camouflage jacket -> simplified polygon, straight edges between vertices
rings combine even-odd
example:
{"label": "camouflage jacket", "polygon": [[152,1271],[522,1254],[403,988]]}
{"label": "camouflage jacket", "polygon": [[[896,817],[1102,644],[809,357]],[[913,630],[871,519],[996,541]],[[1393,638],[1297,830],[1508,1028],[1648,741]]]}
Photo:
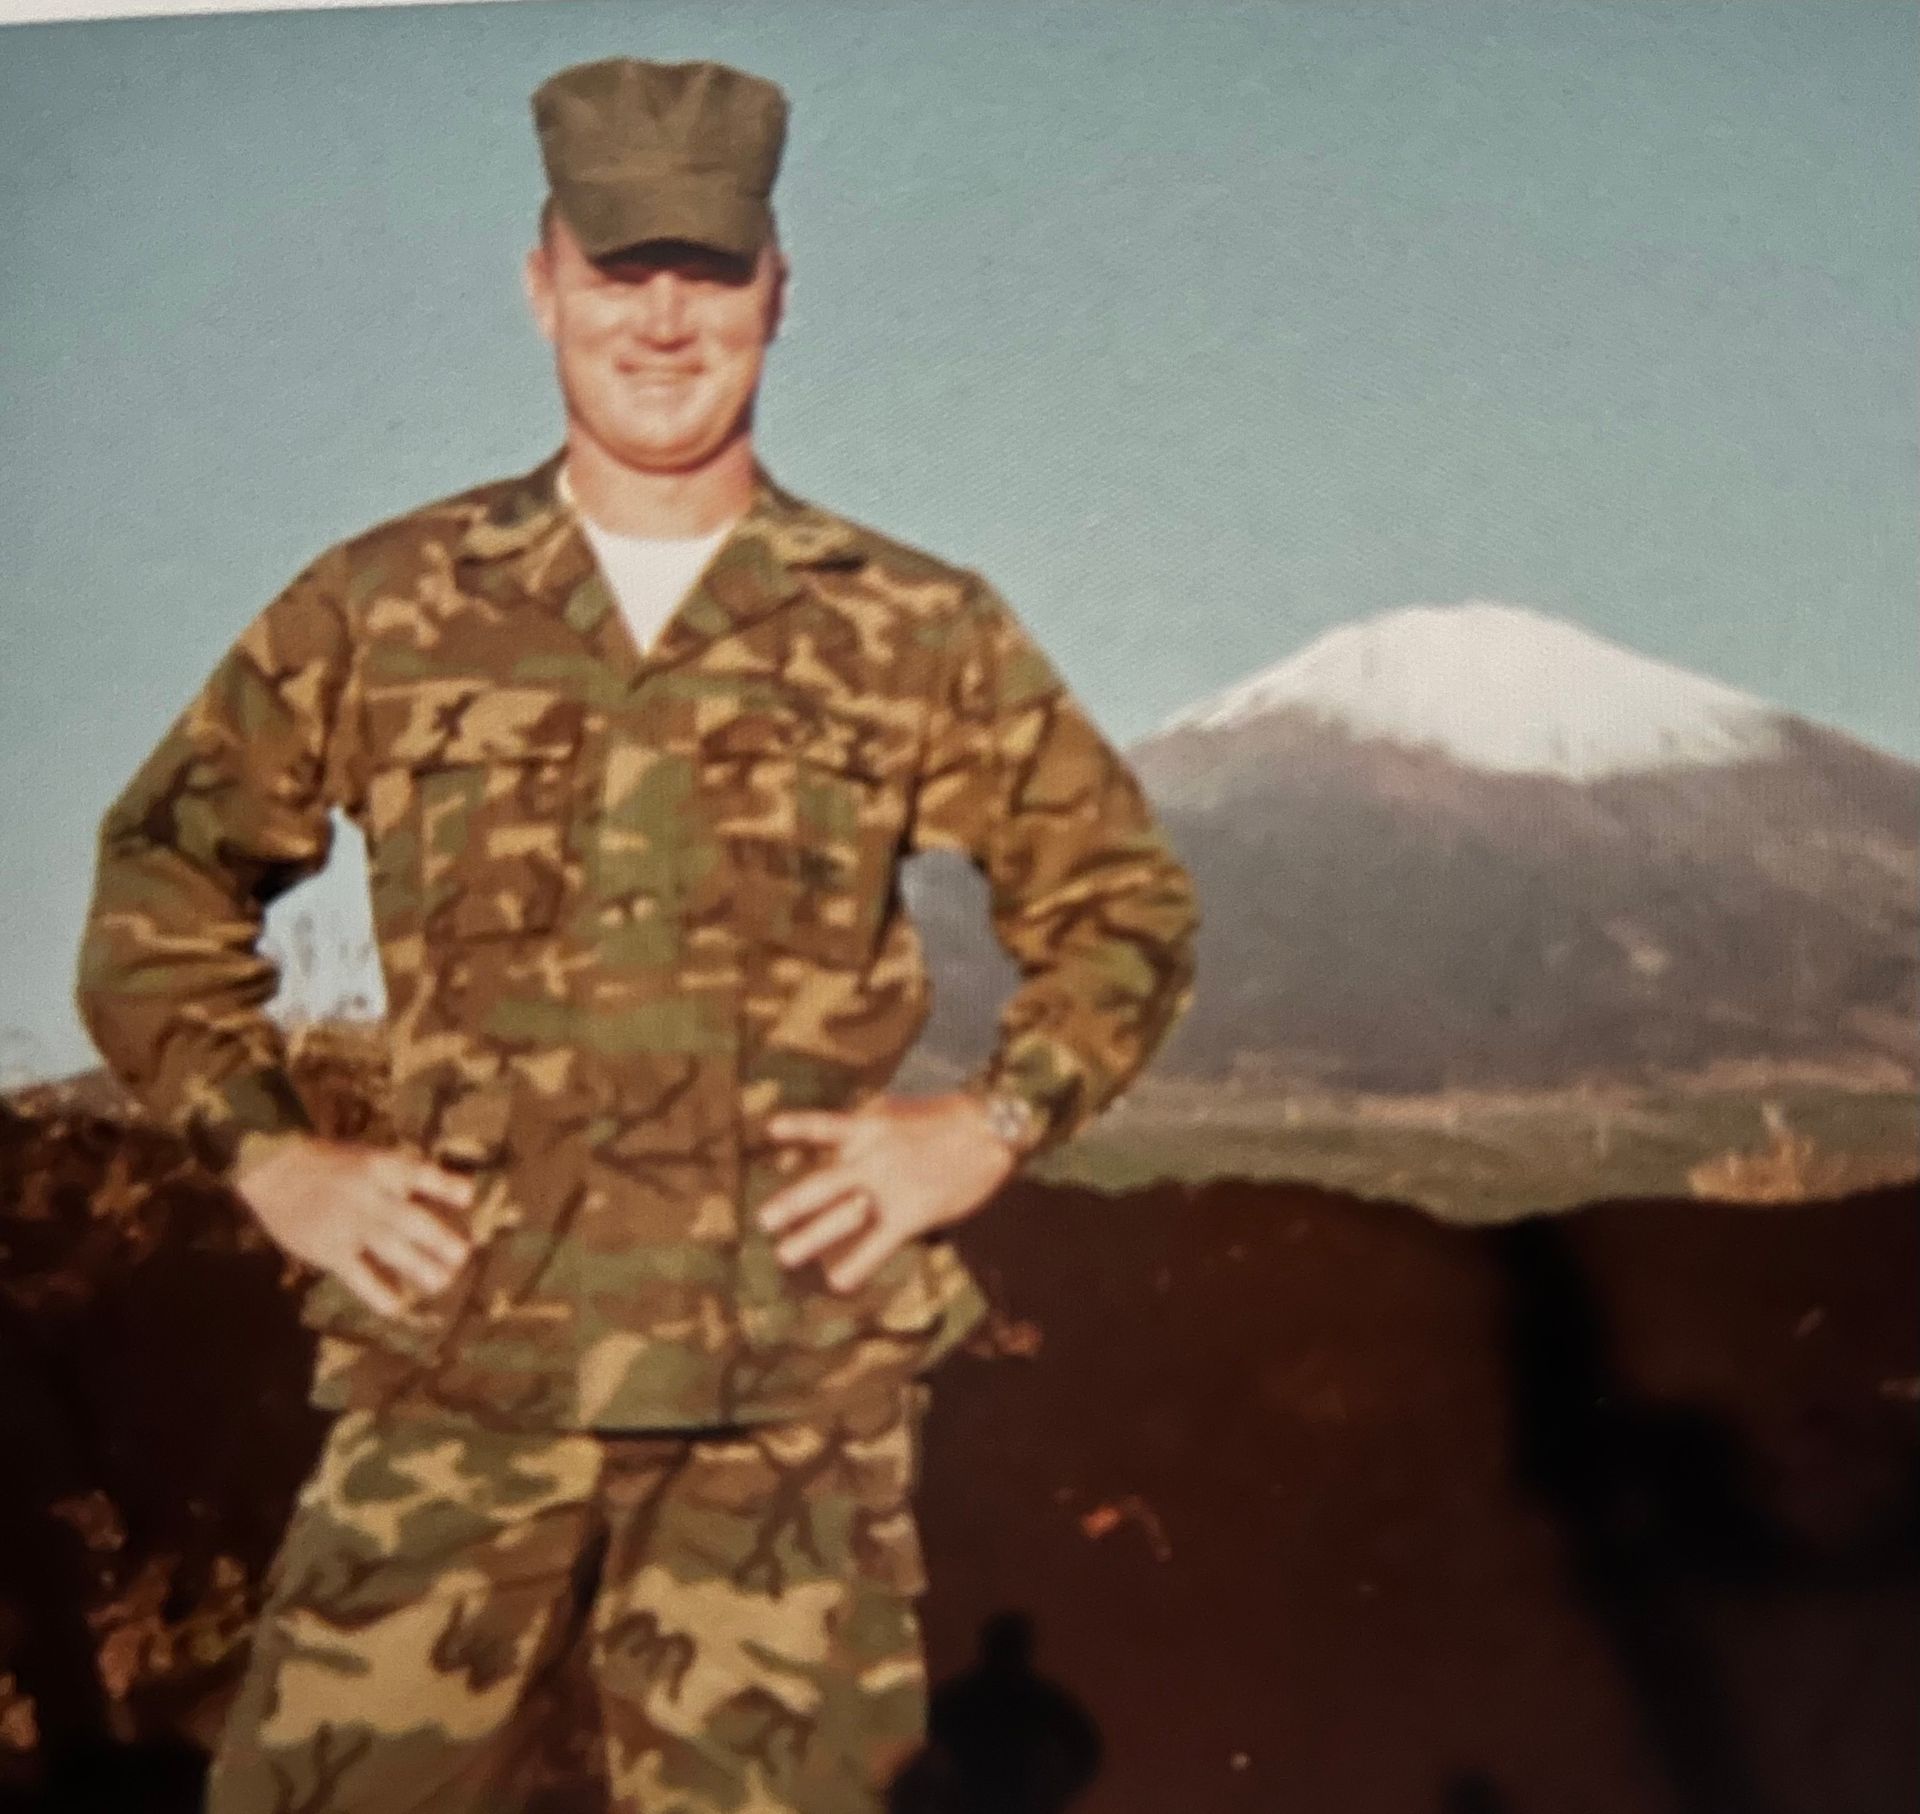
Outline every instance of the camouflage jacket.
{"label": "camouflage jacket", "polygon": [[279,972],[256,948],[266,902],[325,863],[335,806],[362,829],[388,1012],[393,1125],[412,1149],[477,1175],[473,1260],[413,1323],[388,1321],[323,1277],[303,1308],[321,1338],[314,1394],[327,1407],[417,1398],[536,1428],[681,1426],[793,1416],[928,1369],[979,1322],[986,1300],[945,1234],[909,1241],[861,1289],[833,1292],[816,1265],[783,1269],[750,1212],[809,1159],[764,1131],[779,1107],[848,1107],[884,1088],[928,1012],[922,948],[896,886],[901,854],[938,847],[966,853],[986,875],[995,936],[1021,966],[986,1073],[1041,1109],[1047,1146],[1083,1127],[1137,1070],[1191,997],[1196,903],[1134,780],[1000,598],[978,578],[789,496],[760,471],[751,507],[645,654],[637,649],[572,511],[555,493],[558,453],[534,470],[407,513],[326,551],[259,614],[106,814],[80,959],[79,1010],[112,1069],[217,1170],[247,1133],[309,1127],[266,1004]]}

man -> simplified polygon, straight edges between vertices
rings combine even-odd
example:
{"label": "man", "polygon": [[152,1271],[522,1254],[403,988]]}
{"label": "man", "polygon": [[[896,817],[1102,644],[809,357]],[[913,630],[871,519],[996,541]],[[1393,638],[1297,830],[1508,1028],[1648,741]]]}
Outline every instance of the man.
{"label": "man", "polygon": [[[314,1401],[340,1413],[271,1571],[251,1661],[209,1780],[213,1812],[498,1808],[537,1684],[562,1656],[584,1649],[599,1697],[614,1804],[624,1810],[873,1810],[925,1730],[926,1682],[916,1601],[927,1585],[912,1507],[929,1372],[986,1310],[949,1237],[1025,1158],[1084,1126],[1139,1068],[1191,996],[1194,901],[1133,780],[1005,604],[978,578],[789,496],[757,463],[752,409],[787,278],[769,206],[787,115],[775,85],[721,66],[613,59],[561,71],[533,97],[550,194],[525,281],[565,402],[565,446],[530,473],[408,512],[326,551],[257,617],[106,816],[81,965],[80,1007],[108,1061],[230,1183],[280,1244],[321,1271],[304,1309],[319,1338]],[[362,827],[389,1008],[393,1148],[317,1137],[263,1006],[278,979],[256,948],[264,903],[325,862],[333,806]],[[927,980],[895,880],[904,853],[963,850],[988,876],[996,934],[1022,967],[992,1059],[962,1089],[910,1099],[884,1087],[926,1017]]]}

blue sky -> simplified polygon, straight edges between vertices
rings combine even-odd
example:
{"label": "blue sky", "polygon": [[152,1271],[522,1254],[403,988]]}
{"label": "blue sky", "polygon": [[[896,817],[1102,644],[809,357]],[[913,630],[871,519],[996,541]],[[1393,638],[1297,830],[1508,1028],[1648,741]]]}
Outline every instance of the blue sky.
{"label": "blue sky", "polygon": [[8,745],[5,1023],[52,1069],[88,1059],[66,1002],[99,813],[252,612],[322,546],[413,503],[535,462],[560,432],[547,354],[525,319],[516,270],[542,190],[526,95],[554,67],[611,52],[731,60],[781,81],[794,107],[779,213],[796,268],[790,322],[770,365],[761,446],[788,486],[987,573],[1012,600],[1110,733],[1122,740],[1342,621],[1412,602],[1486,596],[1534,606],[1920,759],[1914,622],[1920,11],[1900,4],[1207,4],[735,0],[726,7],[568,2],[14,26],[1,33],[0,410],[1,735]]}

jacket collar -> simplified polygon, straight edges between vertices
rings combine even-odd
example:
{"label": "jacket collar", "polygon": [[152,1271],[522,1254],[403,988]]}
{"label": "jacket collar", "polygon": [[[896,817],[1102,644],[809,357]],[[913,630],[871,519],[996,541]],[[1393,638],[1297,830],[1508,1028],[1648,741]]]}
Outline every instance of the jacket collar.
{"label": "jacket collar", "polygon": [[[799,597],[811,571],[859,566],[866,557],[847,523],[783,490],[757,462],[751,501],[694,588],[664,627],[653,659],[671,662]],[[455,559],[492,568],[483,589],[499,604],[538,603],[558,612],[581,633],[591,637],[613,606],[575,509],[557,489],[564,448],[506,486],[462,532]]]}

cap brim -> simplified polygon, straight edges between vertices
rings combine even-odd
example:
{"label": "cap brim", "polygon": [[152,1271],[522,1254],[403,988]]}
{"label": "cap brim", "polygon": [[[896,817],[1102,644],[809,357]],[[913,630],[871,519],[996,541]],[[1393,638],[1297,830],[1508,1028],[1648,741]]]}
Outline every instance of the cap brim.
{"label": "cap brim", "polygon": [[745,192],[729,181],[687,176],[640,185],[575,182],[553,193],[556,206],[588,258],[599,259],[655,240],[687,243],[752,260],[772,236],[771,211],[765,199]]}

